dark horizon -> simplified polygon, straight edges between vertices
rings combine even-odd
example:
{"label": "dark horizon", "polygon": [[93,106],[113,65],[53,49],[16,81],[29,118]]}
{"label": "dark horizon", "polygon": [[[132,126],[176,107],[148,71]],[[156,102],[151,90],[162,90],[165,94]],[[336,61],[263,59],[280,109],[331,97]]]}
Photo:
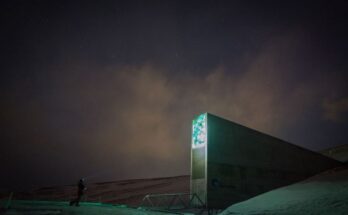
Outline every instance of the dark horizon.
{"label": "dark horizon", "polygon": [[308,149],[316,151],[335,146],[347,144],[348,134],[348,61],[347,2],[342,0],[297,2],[291,1],[136,1],[55,1],[30,0],[3,2],[0,10],[3,29],[1,40],[1,129],[2,133],[0,159],[4,175],[0,180],[0,190],[17,190],[54,185],[73,184],[81,177],[90,176],[90,182],[183,175],[189,175],[190,162],[191,120],[200,113],[208,112]]}

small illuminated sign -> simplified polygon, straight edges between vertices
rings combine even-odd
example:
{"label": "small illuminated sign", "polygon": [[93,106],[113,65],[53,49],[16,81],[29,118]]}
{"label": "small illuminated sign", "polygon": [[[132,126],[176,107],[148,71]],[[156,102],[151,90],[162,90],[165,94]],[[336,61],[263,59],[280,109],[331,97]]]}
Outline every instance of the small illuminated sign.
{"label": "small illuminated sign", "polygon": [[205,146],[207,141],[207,114],[205,113],[200,115],[197,118],[193,120],[192,135],[192,148],[197,148]]}

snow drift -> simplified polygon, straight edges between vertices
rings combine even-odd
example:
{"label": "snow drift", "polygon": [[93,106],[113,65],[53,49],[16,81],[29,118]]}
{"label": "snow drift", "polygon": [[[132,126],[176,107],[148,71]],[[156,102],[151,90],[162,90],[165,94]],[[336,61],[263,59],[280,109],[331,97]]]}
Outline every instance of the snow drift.
{"label": "snow drift", "polygon": [[300,182],[294,184],[270,191],[240,203],[232,205],[221,213],[221,215],[250,214],[302,214],[335,214],[348,214],[348,165],[344,165],[324,172]]}

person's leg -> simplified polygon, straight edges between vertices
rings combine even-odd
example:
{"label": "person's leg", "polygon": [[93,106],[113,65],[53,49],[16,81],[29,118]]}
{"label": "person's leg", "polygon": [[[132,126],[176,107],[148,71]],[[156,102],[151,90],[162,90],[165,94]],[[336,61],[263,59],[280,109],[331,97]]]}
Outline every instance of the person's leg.
{"label": "person's leg", "polygon": [[72,205],[76,204],[76,199],[74,199],[70,201],[70,206],[74,206]]}
{"label": "person's leg", "polygon": [[82,195],[78,195],[78,196],[76,200],[76,206],[79,206],[79,202],[80,202]]}
{"label": "person's leg", "polygon": [[78,190],[76,194],[77,194],[77,197],[74,199],[73,200],[71,204],[72,205],[73,205],[77,206],[80,200],[81,199],[79,199],[81,194],[79,190]]}

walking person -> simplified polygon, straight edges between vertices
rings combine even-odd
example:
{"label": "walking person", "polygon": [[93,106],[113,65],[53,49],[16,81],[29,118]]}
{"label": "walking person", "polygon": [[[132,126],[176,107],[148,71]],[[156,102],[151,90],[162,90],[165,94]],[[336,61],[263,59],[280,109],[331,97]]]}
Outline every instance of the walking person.
{"label": "walking person", "polygon": [[85,185],[84,178],[81,178],[78,183],[77,186],[78,190],[77,191],[77,198],[71,201],[70,202],[70,206],[76,205],[74,206],[79,206],[79,203],[83,195],[84,195],[84,191],[87,189]]}

